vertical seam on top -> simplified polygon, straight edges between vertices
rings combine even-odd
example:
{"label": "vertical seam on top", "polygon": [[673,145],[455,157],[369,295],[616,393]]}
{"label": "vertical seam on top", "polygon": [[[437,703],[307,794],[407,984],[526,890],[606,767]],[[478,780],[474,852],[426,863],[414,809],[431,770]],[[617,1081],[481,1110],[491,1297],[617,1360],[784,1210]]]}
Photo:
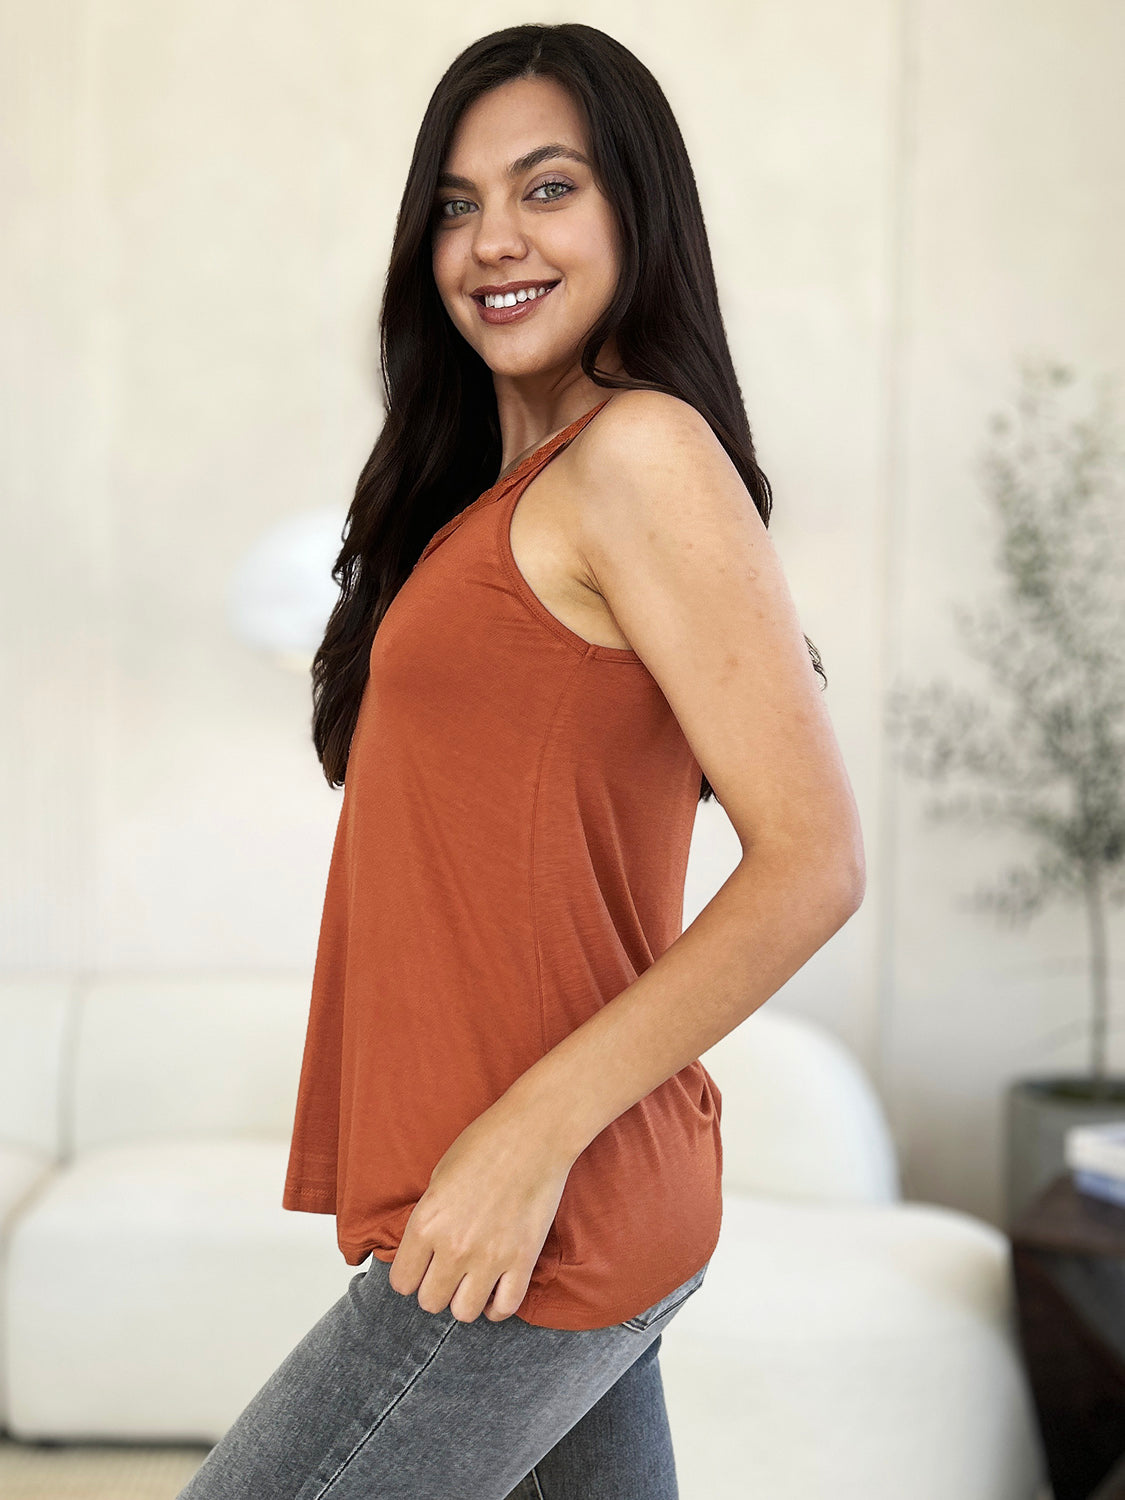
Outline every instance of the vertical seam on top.
{"label": "vertical seam on top", "polygon": [[528,868],[528,894],[536,974],[536,993],[540,1020],[541,1042],[543,1053],[548,1050],[539,926],[535,892],[536,856],[540,794],[546,757],[563,703],[587,657],[583,655],[576,658],[571,671],[562,686],[544,733],[536,772],[531,811],[531,829]]}
{"label": "vertical seam on top", "polygon": [[539,1500],[546,1500],[544,1492],[540,1484],[537,1468],[534,1465],[530,1472],[535,1488],[535,1493]]}
{"label": "vertical seam on top", "polygon": [[[571,671],[562,685],[542,739],[531,806],[531,826],[528,865],[528,896],[536,979],[536,995],[540,1022],[541,1056],[548,1050],[539,926],[535,892],[536,856],[540,795],[546,758],[562,706],[587,656],[576,657]],[[556,1228],[556,1242],[557,1256],[553,1276],[557,1276],[563,1261],[562,1231]]]}

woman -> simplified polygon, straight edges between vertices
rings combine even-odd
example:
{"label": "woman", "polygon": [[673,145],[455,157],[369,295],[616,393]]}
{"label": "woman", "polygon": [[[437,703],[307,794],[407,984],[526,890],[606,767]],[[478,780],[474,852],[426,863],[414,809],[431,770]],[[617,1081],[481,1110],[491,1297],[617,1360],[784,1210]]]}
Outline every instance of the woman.
{"label": "woman", "polygon": [[[468,47],[437,86],[419,135],[398,222],[382,315],[387,420],[357,488],[335,574],[342,591],[314,665],[314,740],[330,784],[346,783],[324,908],[284,1202],[292,1210],[334,1213],[345,1261],[368,1266],[283,1363],[204,1462],[181,1496],[502,1500],[505,1495],[664,1500],[678,1493],[657,1357],[662,1331],[701,1282],[720,1233],[720,1094],[698,1057],[767,999],[845,922],[863,898],[863,854],[855,805],[783,575],[766,532],[771,492],[757,464],[723,330],[698,198],[679,131],[657,82],[627,49],[590,26],[509,27]],[[717,793],[744,846],[739,868],[682,934],[683,881],[697,800]]]}

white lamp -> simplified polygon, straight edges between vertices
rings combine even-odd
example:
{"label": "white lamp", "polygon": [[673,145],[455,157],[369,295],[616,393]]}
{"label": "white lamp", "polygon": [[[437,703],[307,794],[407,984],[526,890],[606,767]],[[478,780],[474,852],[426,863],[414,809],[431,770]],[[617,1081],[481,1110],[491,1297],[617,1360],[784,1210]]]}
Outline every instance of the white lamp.
{"label": "white lamp", "polygon": [[330,572],[340,549],[345,513],[335,506],[300,513],[276,524],[255,543],[234,570],[228,587],[227,608],[231,627],[239,639],[270,654],[286,669],[307,672],[340,591]]}

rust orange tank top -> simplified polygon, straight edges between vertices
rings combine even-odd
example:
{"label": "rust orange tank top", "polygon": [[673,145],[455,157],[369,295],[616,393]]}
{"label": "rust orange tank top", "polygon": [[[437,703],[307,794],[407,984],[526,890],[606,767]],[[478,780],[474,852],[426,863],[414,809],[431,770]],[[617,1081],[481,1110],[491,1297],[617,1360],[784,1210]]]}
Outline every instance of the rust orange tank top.
{"label": "rust orange tank top", "polygon": [[[390,1263],[434,1166],[459,1133],[545,1053],[632,983],[682,932],[684,882],[702,772],[662,691],[634,651],[588,643],[549,612],[519,571],[510,546],[511,516],[528,482],[607,404],[604,400],[528,456],[434,535],[379,625],[351,747],[323,911],[283,1202],[287,1209],[336,1214],[339,1249],[350,1266],[373,1256]],[[721,1222],[721,1094],[697,1059],[621,1114],[591,1142],[573,1165],[518,1315],[530,1324],[574,1331],[607,1326],[638,1315],[701,1268],[716,1247]]]}

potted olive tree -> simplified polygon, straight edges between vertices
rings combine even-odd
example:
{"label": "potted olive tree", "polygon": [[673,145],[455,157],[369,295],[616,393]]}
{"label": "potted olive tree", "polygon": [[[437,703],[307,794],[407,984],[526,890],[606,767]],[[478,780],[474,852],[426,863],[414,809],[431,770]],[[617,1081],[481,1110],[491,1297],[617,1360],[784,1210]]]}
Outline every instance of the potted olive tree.
{"label": "potted olive tree", "polygon": [[1088,960],[1087,1004],[1081,1028],[1089,1034],[1089,1068],[1015,1079],[1007,1095],[1007,1210],[1010,1223],[1044,1185],[1064,1169],[1063,1142],[1069,1126],[1125,1117],[1125,1075],[1110,1073],[1108,1039],[1111,1026],[1107,910],[1125,899],[1125,500],[1122,460],[1104,384],[1093,418],[1073,417],[1063,409],[1074,374],[1065,364],[1024,362],[1014,412],[993,414],[981,472],[998,524],[999,601],[974,609],[955,607],[956,624],[969,654],[985,665],[994,689],[985,699],[940,680],[919,688],[898,681],[888,694],[886,722],[894,757],[903,770],[948,790],[925,804],[931,818],[1014,827],[1026,835],[1028,858],[959,901],[964,910],[987,911],[1010,924],[1024,924],[1055,899],[1084,909]]}

